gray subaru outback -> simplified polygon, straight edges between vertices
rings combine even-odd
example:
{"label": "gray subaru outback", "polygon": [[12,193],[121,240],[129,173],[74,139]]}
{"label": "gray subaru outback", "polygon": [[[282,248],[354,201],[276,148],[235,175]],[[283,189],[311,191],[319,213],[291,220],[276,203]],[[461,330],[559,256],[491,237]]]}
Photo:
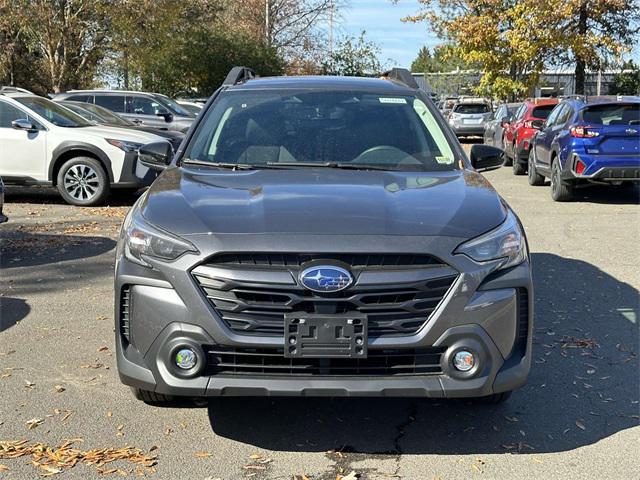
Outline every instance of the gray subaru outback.
{"label": "gray subaru outback", "polygon": [[163,172],[127,214],[119,238],[115,271],[115,304],[117,363],[122,382],[133,387],[138,398],[151,403],[167,401],[176,396],[404,396],[477,398],[500,403],[525,382],[530,368],[533,295],[529,254],[523,228],[513,211],[479,172],[501,166],[501,150],[474,144],[469,159],[431,101],[403,71],[393,70],[385,79],[318,77],[256,78],[250,69],[236,67],[208,102],[177,153],[164,141],[141,148],[140,162]]}

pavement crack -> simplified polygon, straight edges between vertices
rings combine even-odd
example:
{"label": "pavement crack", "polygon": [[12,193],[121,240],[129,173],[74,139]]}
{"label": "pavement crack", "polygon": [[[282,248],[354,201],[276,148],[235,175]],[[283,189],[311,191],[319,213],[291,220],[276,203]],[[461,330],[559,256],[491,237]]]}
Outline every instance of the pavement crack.
{"label": "pavement crack", "polygon": [[415,403],[411,403],[408,408],[407,418],[396,426],[396,435],[393,441],[393,451],[395,464],[395,468],[392,477],[400,478],[399,474],[401,457],[403,453],[401,442],[406,434],[408,427],[412,425],[416,421],[417,415],[417,407]]}

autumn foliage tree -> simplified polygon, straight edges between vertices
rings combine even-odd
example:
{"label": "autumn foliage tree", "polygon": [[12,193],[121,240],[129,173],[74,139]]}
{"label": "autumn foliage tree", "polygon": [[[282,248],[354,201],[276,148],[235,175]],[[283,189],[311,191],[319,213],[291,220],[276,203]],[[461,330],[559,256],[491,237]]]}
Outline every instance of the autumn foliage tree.
{"label": "autumn foliage tree", "polygon": [[540,0],[535,1],[513,0],[419,0],[421,7],[419,12],[405,19],[410,22],[426,22],[438,36],[453,46],[453,53],[466,62],[474,64],[484,73],[477,92],[501,98],[521,96],[529,91],[546,65],[575,64],[577,92],[583,92],[586,68],[599,68],[628,51],[635,38],[640,10],[639,0]]}

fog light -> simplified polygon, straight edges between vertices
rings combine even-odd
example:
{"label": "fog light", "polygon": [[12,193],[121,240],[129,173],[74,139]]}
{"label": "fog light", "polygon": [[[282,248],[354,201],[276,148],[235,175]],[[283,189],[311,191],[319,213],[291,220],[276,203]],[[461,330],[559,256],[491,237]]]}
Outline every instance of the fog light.
{"label": "fog light", "polygon": [[456,369],[463,372],[467,372],[473,368],[475,364],[475,359],[473,354],[468,351],[462,350],[457,352],[454,356],[453,360],[453,364]]}
{"label": "fog light", "polygon": [[197,360],[197,355],[192,349],[184,348],[177,351],[174,359],[176,366],[183,370],[189,370],[196,366]]}

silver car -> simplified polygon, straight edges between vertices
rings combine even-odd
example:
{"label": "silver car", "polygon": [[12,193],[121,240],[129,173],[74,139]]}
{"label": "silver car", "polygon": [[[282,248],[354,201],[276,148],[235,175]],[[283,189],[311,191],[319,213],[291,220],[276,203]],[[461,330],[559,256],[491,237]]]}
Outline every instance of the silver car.
{"label": "silver car", "polygon": [[464,99],[457,102],[453,107],[449,115],[448,120],[449,124],[453,130],[457,137],[476,136],[483,136],[486,124],[492,119],[492,107],[490,102],[482,99]]}

